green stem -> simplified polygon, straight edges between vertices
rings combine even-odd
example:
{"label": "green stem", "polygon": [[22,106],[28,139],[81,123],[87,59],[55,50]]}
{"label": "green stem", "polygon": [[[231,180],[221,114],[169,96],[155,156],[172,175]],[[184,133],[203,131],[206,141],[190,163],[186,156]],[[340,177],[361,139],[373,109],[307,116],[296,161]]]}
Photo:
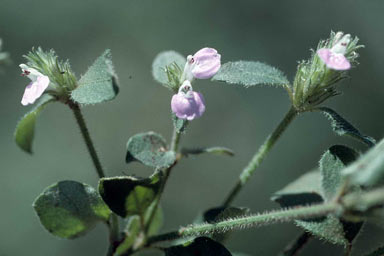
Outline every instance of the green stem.
{"label": "green stem", "polygon": [[[75,117],[78,124],[84,140],[86,144],[87,148],[92,160],[99,178],[105,177],[105,174],[95,148],[92,140],[90,136],[88,128],[87,128],[85,120],[80,109],[79,105],[75,103],[71,103],[70,106],[73,112]],[[114,244],[119,238],[119,221],[117,216],[112,212],[108,226],[110,234],[110,245],[106,256],[112,256],[114,252]]]}
{"label": "green stem", "polygon": [[229,206],[237,195],[241,189],[246,183],[254,172],[259,166],[276,142],[292,121],[298,114],[298,111],[292,106],[284,118],[276,128],[273,133],[269,135],[265,141],[260,147],[256,154],[252,158],[246,167],[245,167],[240,175],[239,180],[228,195],[223,204],[223,206]]}
{"label": "green stem", "polygon": [[95,148],[89,133],[89,131],[86,125],[85,120],[81,112],[79,105],[75,104],[70,107],[73,111],[75,117],[78,124],[84,140],[96,170],[99,177],[100,178],[106,177],[105,176],[105,175],[101,164]]}
{"label": "green stem", "polygon": [[191,225],[181,228],[177,231],[150,237],[148,240],[148,244],[177,239],[183,237],[199,236],[214,233],[226,232],[230,230],[250,227],[261,226],[277,223],[287,222],[299,219],[304,219],[318,217],[339,212],[341,205],[331,202],[327,203],[309,206],[290,208],[266,213],[226,220],[212,224],[208,223],[197,225]]}

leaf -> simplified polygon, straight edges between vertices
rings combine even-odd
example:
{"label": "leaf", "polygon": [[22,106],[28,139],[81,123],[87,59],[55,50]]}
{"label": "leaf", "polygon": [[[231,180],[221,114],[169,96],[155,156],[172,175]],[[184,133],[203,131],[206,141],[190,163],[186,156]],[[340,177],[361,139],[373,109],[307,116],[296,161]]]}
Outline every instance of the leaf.
{"label": "leaf", "polygon": [[181,119],[177,117],[173,112],[172,114],[172,119],[174,127],[178,133],[185,133],[187,125],[188,125],[189,121],[187,120]]}
{"label": "leaf", "polygon": [[341,170],[347,165],[351,163],[357,159],[358,153],[352,149],[345,146],[339,145],[335,145],[325,152],[320,161],[320,169],[322,176],[322,185],[324,197],[328,200],[334,199],[333,198],[339,190],[343,182],[343,178],[341,174]]}
{"label": "leaf", "polygon": [[128,140],[127,145],[127,149],[126,162],[128,163],[135,160],[139,161],[144,164],[151,167],[160,168],[167,168],[175,162],[176,158],[175,152],[166,150],[167,146],[164,138],[157,134],[153,132],[149,132],[145,133],[140,133],[133,136]]}
{"label": "leaf", "polygon": [[219,71],[213,78],[213,80],[222,81],[231,84],[240,84],[246,87],[265,84],[268,85],[275,85],[285,87],[289,85],[289,82],[285,75],[279,70],[266,64],[260,62],[250,61],[238,61],[234,62],[230,62],[226,63],[221,67]]}
{"label": "leaf", "polygon": [[223,147],[211,147],[207,148],[183,148],[181,151],[183,155],[187,156],[192,154],[193,155],[201,154],[204,153],[208,153],[218,155],[223,155],[234,156],[234,152],[230,149]]}
{"label": "leaf", "polygon": [[71,96],[74,101],[81,104],[94,104],[103,102],[111,100],[115,98],[119,91],[117,83],[117,76],[113,68],[111,52],[108,48],[101,56],[96,59],[96,60],[83,76],[81,78],[78,83],[78,87],[72,91]]}
{"label": "leaf", "polygon": [[134,177],[128,176],[104,178],[100,179],[99,184],[99,192],[102,198],[112,211],[123,218],[134,215],[144,216],[145,212],[154,200],[159,190],[160,186],[159,178],[154,175],[149,178],[139,179]]}
{"label": "leaf", "polygon": [[[163,212],[161,207],[159,206],[158,206],[155,213],[150,226],[149,226],[147,235],[149,236],[156,235],[163,225]],[[156,205],[156,204],[157,203],[153,202],[150,207],[149,206],[145,214],[144,221],[145,219],[145,221],[146,226],[148,222],[153,209]]]}
{"label": "leaf", "polygon": [[116,249],[115,254],[117,256],[123,256],[134,244],[140,233],[140,227],[141,229],[140,221],[140,217],[136,215],[129,217],[128,223],[125,230],[125,237],[124,239],[119,245]]}
{"label": "leaf", "polygon": [[208,256],[214,255],[217,256],[231,256],[231,254],[224,246],[217,242],[207,237],[199,237],[190,242],[184,244],[170,247],[165,249],[165,256],[197,256],[195,255]]}
{"label": "leaf", "polygon": [[318,203],[322,203],[324,201],[322,197],[321,180],[321,176],[320,171],[317,170],[306,173],[297,179],[293,182],[289,184],[281,190],[277,191],[270,199],[278,203],[283,207],[291,207],[301,205],[306,205]]}
{"label": "leaf", "polygon": [[111,212],[101,199],[96,190],[88,185],[73,181],[61,181],[46,188],[41,195],[40,194],[33,204],[34,209],[39,217],[42,224],[49,232],[58,237],[71,239],[83,235],[94,227],[95,224],[100,221],[108,221]]}
{"label": "leaf", "polygon": [[374,146],[376,142],[375,139],[369,136],[360,133],[360,131],[358,130],[351,124],[341,116],[333,110],[329,108],[325,107],[320,107],[315,109],[316,110],[320,111],[331,121],[331,125],[334,132],[340,136],[348,135],[362,142],[368,146],[370,147]]}
{"label": "leaf", "polygon": [[40,112],[44,109],[47,104],[51,102],[56,101],[53,97],[46,95],[41,98],[41,99],[31,111],[24,115],[17,125],[14,135],[16,143],[21,149],[28,153],[32,153],[32,146],[34,135],[36,119]]}
{"label": "leaf", "polygon": [[371,186],[376,186],[382,184],[384,181],[384,140],[382,140],[363,155],[356,161],[352,164],[342,170],[342,175],[346,177],[350,181],[352,185]]}
{"label": "leaf", "polygon": [[168,67],[172,64],[176,64],[180,69],[184,67],[186,61],[185,57],[180,54],[180,53],[173,51],[165,51],[160,53],[155,57],[155,58],[152,65],[152,73],[155,80],[164,85],[169,84],[169,80],[166,71],[167,67]]}

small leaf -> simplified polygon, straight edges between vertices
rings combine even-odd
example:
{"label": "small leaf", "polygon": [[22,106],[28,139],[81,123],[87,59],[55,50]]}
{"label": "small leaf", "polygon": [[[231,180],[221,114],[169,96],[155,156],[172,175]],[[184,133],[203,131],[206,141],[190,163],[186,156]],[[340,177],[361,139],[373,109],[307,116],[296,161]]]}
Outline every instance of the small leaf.
{"label": "small leaf", "polygon": [[155,80],[164,85],[165,85],[169,84],[169,80],[167,75],[166,70],[171,64],[176,64],[179,69],[184,68],[186,61],[185,57],[180,54],[180,53],[173,51],[165,51],[160,53],[155,57],[155,58],[152,65],[152,73]]}
{"label": "small leaf", "polygon": [[119,91],[117,83],[117,79],[112,62],[112,58],[110,50],[106,50],[101,56],[96,59],[96,60],[83,76],[81,78],[78,83],[78,87],[72,91],[71,96],[74,101],[81,104],[94,104],[103,102],[111,100],[115,98]]}
{"label": "small leaf", "polygon": [[125,236],[124,241],[120,243],[115,252],[116,256],[124,255],[134,244],[139,235],[141,226],[140,223],[140,217],[136,215],[134,215],[129,218],[125,231]]}
{"label": "small leaf", "polygon": [[181,119],[177,117],[173,112],[172,114],[172,119],[174,127],[178,133],[185,133],[187,125],[188,125],[189,121],[187,120]]}
{"label": "small leaf", "polygon": [[198,255],[205,256],[231,256],[231,253],[221,244],[207,237],[198,237],[191,242],[181,245],[170,247],[165,249],[165,256],[194,256]]}
{"label": "small leaf", "polygon": [[[155,213],[150,226],[149,226],[147,235],[150,236],[156,235],[163,225],[163,212],[161,207],[159,206],[158,206]],[[148,222],[153,209],[156,205],[156,204],[154,201],[151,205],[147,210],[144,217],[145,222],[146,226]]]}
{"label": "small leaf", "polygon": [[101,199],[96,190],[88,185],[73,181],[62,181],[46,188],[41,195],[37,198],[33,204],[34,209],[39,217],[42,224],[50,233],[59,237],[71,239],[83,235],[88,231],[93,228],[96,223],[100,221],[108,221],[111,212]]}
{"label": "small leaf", "polygon": [[342,174],[347,177],[350,181],[352,185],[371,186],[381,185],[384,181],[384,140],[382,140],[362,156],[356,161],[352,164],[342,170]]}
{"label": "small leaf", "polygon": [[285,75],[279,70],[266,64],[260,62],[250,61],[238,61],[234,62],[230,62],[226,63],[221,67],[219,71],[213,78],[213,80],[222,81],[226,82],[230,84],[240,84],[246,87],[265,84],[266,85],[274,85],[281,86],[285,87],[289,85],[289,82]]}
{"label": "small leaf", "polygon": [[370,147],[374,146],[376,142],[375,139],[369,136],[360,133],[360,131],[358,130],[351,124],[341,116],[333,110],[329,108],[325,107],[321,107],[314,109],[320,111],[331,121],[331,125],[334,132],[340,136],[347,135],[352,137],[362,142],[368,146]]}
{"label": "small leaf", "polygon": [[341,170],[347,165],[351,163],[357,159],[358,153],[352,149],[345,146],[339,145],[333,145],[329,150],[325,152],[320,161],[320,169],[322,176],[322,185],[324,197],[328,200],[332,199],[338,191],[343,182],[343,178],[341,174]]}
{"label": "small leaf", "polygon": [[291,207],[301,205],[308,205],[323,202],[321,184],[321,176],[320,171],[317,170],[306,173],[297,179],[293,182],[289,184],[281,190],[275,193],[270,199],[279,203],[283,207]]}
{"label": "small leaf", "polygon": [[34,134],[36,119],[39,114],[45,107],[49,103],[56,100],[52,97],[47,95],[42,97],[35,107],[22,118],[17,125],[14,136],[15,136],[15,140],[18,146],[23,150],[28,153],[32,153],[32,146]]}
{"label": "small leaf", "polygon": [[154,200],[159,190],[160,184],[158,177],[154,175],[149,178],[140,179],[128,176],[105,178],[100,179],[99,184],[99,193],[104,201],[114,213],[124,218],[128,216],[137,215],[143,216],[148,208]]}
{"label": "small leaf", "polygon": [[165,140],[160,135],[153,132],[148,132],[146,133],[140,133],[133,136],[128,140],[127,145],[127,149],[126,162],[128,163],[132,161],[137,160],[146,165],[151,167],[160,168],[165,168],[170,166],[175,162],[176,156],[174,152],[166,150],[167,146]]}
{"label": "small leaf", "polygon": [[181,151],[183,155],[187,156],[192,154],[193,155],[201,154],[204,153],[208,153],[218,155],[223,155],[234,156],[234,152],[230,149],[223,147],[211,147],[207,148],[183,148]]}

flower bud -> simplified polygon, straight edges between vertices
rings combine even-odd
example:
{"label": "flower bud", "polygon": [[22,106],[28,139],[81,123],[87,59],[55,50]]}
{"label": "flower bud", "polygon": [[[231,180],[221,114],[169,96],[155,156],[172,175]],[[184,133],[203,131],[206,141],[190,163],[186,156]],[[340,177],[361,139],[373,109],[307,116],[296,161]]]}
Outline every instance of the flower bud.
{"label": "flower bud", "polygon": [[205,110],[205,105],[203,96],[199,92],[194,92],[190,82],[191,81],[185,80],[179,90],[177,94],[173,95],[171,102],[171,108],[173,112],[178,118],[186,120],[192,120],[201,117]]}
{"label": "flower bud", "polygon": [[192,82],[193,78],[202,79],[207,79],[213,77],[217,73],[221,66],[221,55],[217,53],[216,49],[210,48],[203,48],[197,52],[193,56],[189,55],[187,58],[187,62],[185,66],[184,73],[184,77]]}

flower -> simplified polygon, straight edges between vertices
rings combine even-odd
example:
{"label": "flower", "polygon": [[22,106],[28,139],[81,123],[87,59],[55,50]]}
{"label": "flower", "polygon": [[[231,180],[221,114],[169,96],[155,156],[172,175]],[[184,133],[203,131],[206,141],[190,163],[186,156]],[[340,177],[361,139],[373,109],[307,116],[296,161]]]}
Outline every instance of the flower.
{"label": "flower", "polygon": [[351,65],[349,61],[345,56],[346,50],[347,52],[347,47],[351,39],[349,34],[344,35],[341,39],[339,39],[341,36],[339,32],[337,35],[336,33],[336,38],[335,43],[332,48],[322,48],[317,51],[317,53],[320,58],[326,65],[329,69],[340,70],[347,70],[351,68]]}
{"label": "flower", "polygon": [[200,93],[193,91],[190,81],[185,80],[179,89],[178,93],[173,96],[171,102],[171,108],[177,117],[181,119],[192,120],[201,117],[205,110],[205,105],[203,96]]}
{"label": "flower", "polygon": [[47,88],[50,82],[49,78],[41,73],[35,69],[31,68],[24,64],[19,65],[22,70],[22,76],[27,76],[32,81],[26,87],[21,102],[21,104],[25,106],[29,104],[33,104],[43,93]]}
{"label": "flower", "polygon": [[195,78],[200,79],[206,79],[210,78],[216,74],[220,68],[221,64],[221,55],[217,53],[217,50],[210,48],[203,48],[193,55],[188,56],[184,71],[186,79],[191,81]]}

